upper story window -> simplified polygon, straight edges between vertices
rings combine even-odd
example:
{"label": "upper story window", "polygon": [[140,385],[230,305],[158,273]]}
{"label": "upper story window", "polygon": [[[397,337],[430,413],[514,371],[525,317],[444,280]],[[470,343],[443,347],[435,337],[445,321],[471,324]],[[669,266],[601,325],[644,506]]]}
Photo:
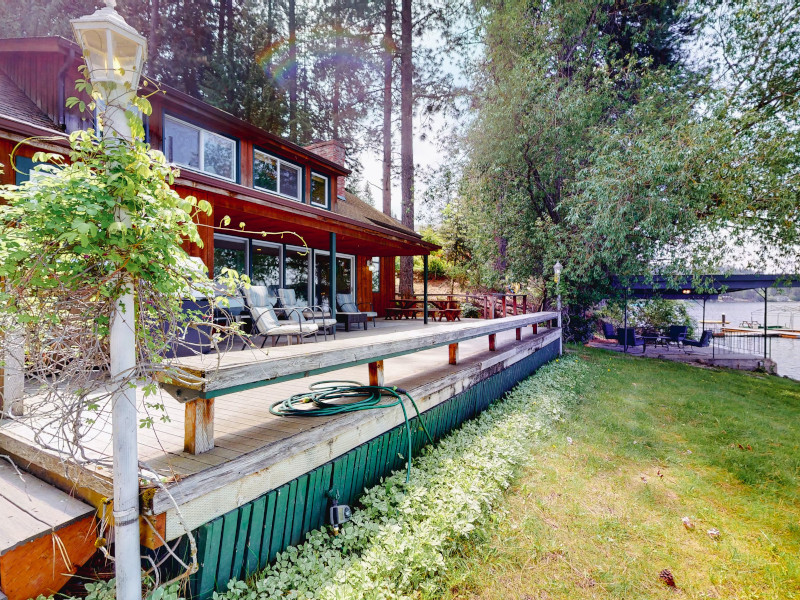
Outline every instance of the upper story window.
{"label": "upper story window", "polygon": [[254,187],[285,196],[295,200],[301,201],[302,177],[302,169],[299,167],[281,159],[267,154],[258,150],[254,150]]}
{"label": "upper story window", "polygon": [[164,152],[168,160],[178,165],[206,173],[210,175],[232,181],[236,181],[236,141],[230,139],[177,119],[167,116],[164,123]]}
{"label": "upper story window", "polygon": [[325,176],[316,173],[312,173],[311,178],[311,188],[310,193],[312,205],[324,208],[329,208],[329,178]]}

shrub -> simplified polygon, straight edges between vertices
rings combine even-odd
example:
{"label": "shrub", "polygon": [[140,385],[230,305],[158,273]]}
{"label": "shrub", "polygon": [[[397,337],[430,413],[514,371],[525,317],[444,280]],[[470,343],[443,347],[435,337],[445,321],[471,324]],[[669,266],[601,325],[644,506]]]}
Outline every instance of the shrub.
{"label": "shrub", "polygon": [[471,303],[467,302],[460,303],[461,311],[461,315],[466,318],[479,318],[481,315],[481,311],[478,307]]}
{"label": "shrub", "polygon": [[497,505],[521,466],[532,459],[532,449],[539,434],[557,421],[578,399],[578,387],[584,380],[584,367],[572,358],[545,366],[476,419],[468,422],[433,448],[427,448],[415,462],[410,484],[405,482],[405,472],[397,472],[368,491],[362,499],[363,508],[355,510],[352,521],[344,526],[337,537],[322,529],[308,533],[306,543],[280,553],[275,564],[249,582],[230,581],[226,593],[214,595],[217,600],[264,600],[278,597],[290,599],[324,599],[407,598],[418,594],[438,596],[447,556],[451,555]]}

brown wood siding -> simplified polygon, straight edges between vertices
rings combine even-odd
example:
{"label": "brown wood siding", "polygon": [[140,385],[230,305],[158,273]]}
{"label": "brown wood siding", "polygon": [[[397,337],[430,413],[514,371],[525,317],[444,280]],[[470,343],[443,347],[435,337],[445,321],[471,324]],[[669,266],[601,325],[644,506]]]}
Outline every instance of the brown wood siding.
{"label": "brown wood siding", "polygon": [[395,296],[395,257],[391,256],[387,257],[380,257],[380,290],[372,294],[373,303],[380,316],[385,316],[386,312],[386,308],[390,306]]}
{"label": "brown wood siding", "polygon": [[359,304],[372,302],[372,292],[371,271],[369,270],[367,262],[369,257],[358,255],[356,258],[356,283],[357,287],[356,292],[356,299]]}
{"label": "brown wood siding", "polygon": [[12,165],[12,159],[11,154],[14,153],[14,157],[23,157],[32,158],[33,154],[41,149],[23,143],[17,146],[17,142],[0,138],[0,164],[2,164],[2,173],[0,173],[0,184],[8,184],[12,185],[16,183],[16,173]]}

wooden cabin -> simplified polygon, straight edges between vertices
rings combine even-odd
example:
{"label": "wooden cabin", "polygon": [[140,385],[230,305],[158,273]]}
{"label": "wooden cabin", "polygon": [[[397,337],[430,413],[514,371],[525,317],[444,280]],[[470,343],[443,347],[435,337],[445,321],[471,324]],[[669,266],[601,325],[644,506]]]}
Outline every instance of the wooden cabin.
{"label": "wooden cabin", "polygon": [[[199,223],[204,246],[186,248],[192,256],[200,256],[213,274],[228,266],[248,275],[257,283],[294,289],[299,300],[318,306],[330,302],[331,248],[335,251],[336,293],[355,293],[358,302],[372,303],[381,316],[395,293],[395,255],[427,255],[438,247],[422,240],[419,234],[346,191],[345,146],[337,140],[324,141],[301,147],[170,87],[160,86],[163,91],[150,97],[154,112],[145,119],[146,141],[180,168],[181,175],[174,187],[182,195],[191,195],[209,201],[214,213]],[[5,166],[0,183],[21,183],[33,166],[31,158],[36,150],[64,150],[66,133],[94,125],[75,109],[65,108],[66,99],[75,95],[74,86],[83,60],[78,45],[62,37],[0,39],[0,160]],[[231,225],[223,228],[221,220],[229,216]],[[246,231],[270,233],[241,233],[240,222]]]}

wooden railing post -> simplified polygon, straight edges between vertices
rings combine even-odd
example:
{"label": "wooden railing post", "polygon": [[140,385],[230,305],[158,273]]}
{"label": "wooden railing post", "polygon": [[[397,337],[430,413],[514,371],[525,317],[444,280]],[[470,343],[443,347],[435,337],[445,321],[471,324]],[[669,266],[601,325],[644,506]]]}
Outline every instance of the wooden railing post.
{"label": "wooden railing post", "polygon": [[522,330],[522,328],[516,328],[516,340],[521,340]]}
{"label": "wooden railing post", "polygon": [[205,399],[199,398],[185,404],[185,426],[184,451],[193,454],[201,454],[214,448],[214,398]]}
{"label": "wooden railing post", "polygon": [[505,293],[504,293],[502,297],[502,318],[505,318],[507,315],[507,297]]}
{"label": "wooden railing post", "polygon": [[527,294],[526,294],[521,297],[523,298],[522,300],[523,314],[527,314]]}
{"label": "wooden railing post", "polygon": [[492,351],[496,351],[496,334],[489,334],[489,350]]}
{"label": "wooden railing post", "polygon": [[454,365],[458,364],[459,350],[459,343],[454,343],[448,345],[449,351],[449,364]]}
{"label": "wooden railing post", "polygon": [[538,333],[538,323],[533,323],[532,326],[533,335]]}
{"label": "wooden railing post", "polygon": [[518,313],[518,309],[517,296],[516,294],[512,296],[513,306],[513,314],[516,316]]}
{"label": "wooden railing post", "polygon": [[380,361],[370,362],[368,366],[369,368],[369,386],[384,386],[384,360],[378,360]]}

